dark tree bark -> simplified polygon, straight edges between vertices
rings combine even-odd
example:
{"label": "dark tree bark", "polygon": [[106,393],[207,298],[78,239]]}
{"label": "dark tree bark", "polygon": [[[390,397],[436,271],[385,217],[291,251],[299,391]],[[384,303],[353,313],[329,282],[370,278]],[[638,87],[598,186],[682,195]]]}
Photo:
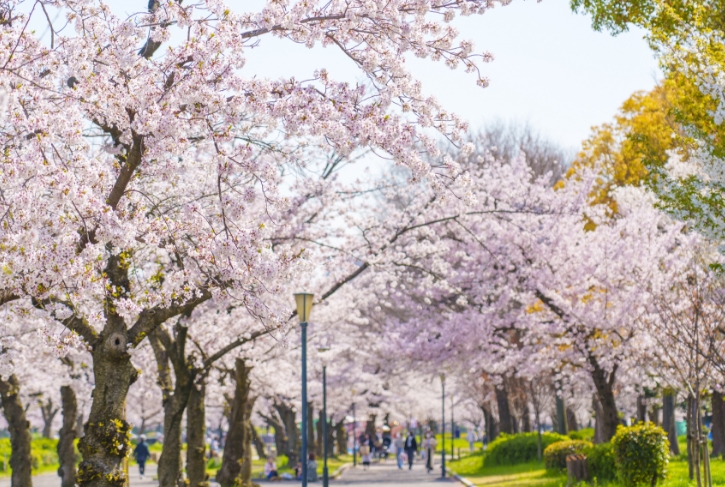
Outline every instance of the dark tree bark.
{"label": "dark tree bark", "polygon": [[252,397],[247,400],[245,411],[245,419],[243,424],[244,430],[244,444],[243,461],[241,470],[240,481],[241,479],[240,487],[253,487],[252,478],[252,442],[254,428],[251,423],[251,417],[256,397]]}
{"label": "dark tree bark", "polygon": [[603,433],[602,428],[602,409],[596,394],[594,394],[592,398],[592,407],[594,411],[595,419],[595,423],[594,428],[595,432],[593,440],[593,443],[598,444],[605,442]]}
{"label": "dark tree bark", "polygon": [[576,415],[570,407],[566,407],[567,426],[568,432],[574,431],[579,431],[579,426]]}
{"label": "dark tree bark", "polygon": [[275,446],[276,452],[279,456],[283,454],[287,451],[287,439],[285,433],[285,428],[282,422],[281,422],[274,416],[274,412],[272,412],[268,415],[262,415],[268,425],[274,429]]}
{"label": "dark tree bark", "polygon": [[74,445],[74,441],[76,437],[77,401],[74,390],[69,386],[60,387],[62,407],[63,424],[60,430],[60,435],[57,447],[59,462],[58,476],[61,477],[61,487],[74,487],[76,484],[76,459]]}
{"label": "dark tree bark", "polygon": [[82,412],[78,412],[80,413],[77,415],[76,424],[76,437],[80,439],[83,435],[84,423],[84,418]]}
{"label": "dark tree bark", "polygon": [[247,403],[249,398],[250,386],[249,374],[250,370],[242,359],[235,359],[235,376],[236,382],[235,393],[229,419],[229,427],[223,453],[222,465],[217,475],[217,481],[224,487],[234,487],[241,475],[245,456],[245,448],[248,442],[245,424],[247,420]]}
{"label": "dark tree bark", "polygon": [[376,434],[376,420],[377,416],[374,414],[370,414],[366,423],[365,434],[370,436],[370,438],[374,441]]}
{"label": "dark tree bark", "polygon": [[334,427],[336,444],[337,444],[337,454],[340,455],[346,454],[348,450],[348,445],[347,447],[348,439],[347,432],[345,428],[344,421],[340,420],[342,421],[337,422]]}
{"label": "dark tree bark", "polygon": [[52,439],[52,425],[55,418],[59,410],[53,403],[52,399],[49,398],[46,402],[43,402],[42,399],[38,401],[39,406],[44,425],[43,427],[42,436],[45,438]]}
{"label": "dark tree bark", "polygon": [[528,402],[527,400],[524,400],[521,410],[522,410],[521,419],[521,432],[532,432],[531,415]]}
{"label": "dark tree bark", "polygon": [[494,417],[492,413],[490,408],[486,405],[481,405],[480,407],[483,413],[484,417],[485,428],[487,440],[489,443],[494,440],[495,440],[498,435],[499,429],[498,423]]}
{"label": "dark tree bark", "polygon": [[617,365],[615,365],[612,371],[608,373],[601,367],[594,355],[590,353],[588,357],[592,369],[591,374],[596,389],[599,402],[601,406],[601,428],[602,438],[604,442],[610,441],[616,433],[617,426],[619,425],[618,411],[616,405],[613,388],[616,378]]}
{"label": "dark tree bark", "polygon": [[297,426],[296,415],[296,411],[290,406],[282,402],[273,404],[283,422],[285,428],[286,438],[286,448],[285,453],[288,458],[288,465],[291,469],[296,465],[299,459],[300,437],[300,433]]}
{"label": "dark tree bark", "polygon": [[646,422],[646,415],[647,411],[646,407],[645,396],[643,395],[638,395],[637,400],[637,421],[642,422]]}
{"label": "dark tree bark", "polygon": [[657,426],[660,426],[659,413],[660,408],[658,404],[652,404],[651,408],[648,412],[648,418],[650,422]]}
{"label": "dark tree bark", "polygon": [[31,474],[32,466],[30,425],[26,418],[25,411],[20,398],[20,386],[16,375],[11,375],[6,382],[0,378],[0,395],[4,416],[7,422],[11,438],[11,446],[10,467],[12,471],[11,478],[11,487],[33,487]]}
{"label": "dark tree bark", "polygon": [[662,409],[663,413],[662,422],[662,427],[667,433],[670,444],[670,451],[672,455],[680,455],[679,445],[677,439],[677,435],[675,421],[675,414],[676,392],[670,389],[666,389],[663,393],[663,405]]}
{"label": "dark tree bark", "polygon": [[[176,487],[181,477],[182,459],[181,461],[183,415],[188,403],[190,394],[194,386],[195,370],[187,363],[185,347],[187,338],[188,328],[178,323],[174,326],[175,339],[164,329],[159,328],[149,335],[149,340],[154,353],[158,369],[158,383],[162,391],[162,402],[164,413],[164,446],[158,464],[159,487]],[[173,367],[174,379],[172,379],[171,367]]]}
{"label": "dark tree bark", "polygon": [[499,416],[499,429],[501,433],[512,434],[514,433],[514,420],[510,410],[508,394],[504,384],[495,387],[495,392]]}
{"label": "dark tree bark", "polygon": [[265,459],[267,456],[266,447],[259,435],[254,427],[251,427],[250,430],[252,437],[252,441],[258,457],[261,459]]}
{"label": "dark tree bark", "polygon": [[712,418],[712,457],[723,456],[725,453],[725,405],[723,402],[723,394],[716,390],[714,390],[711,400]]}
{"label": "dark tree bark", "polygon": [[323,454],[323,446],[324,442],[323,433],[323,425],[325,420],[322,409],[318,413],[318,420],[316,426],[316,432],[318,440],[316,444],[316,454],[318,458],[321,458]]}
{"label": "dark tree bark", "polygon": [[569,431],[568,418],[567,419],[566,408],[565,403],[562,396],[560,392],[555,391],[555,401],[556,413],[555,417],[556,419],[555,423],[554,428],[556,432],[563,435],[567,435]]}
{"label": "dark tree bark", "polygon": [[205,409],[205,398],[206,386],[205,377],[200,377],[195,381],[196,385],[192,387],[188,400],[187,411],[187,443],[186,468],[189,487],[209,487],[208,477],[206,473],[206,449],[205,436],[206,432]]}
{"label": "dark tree bark", "polygon": [[312,402],[308,402],[307,413],[307,424],[308,446],[308,454],[312,453],[316,453],[317,449],[317,444],[321,436],[315,437],[314,410],[314,406]]}

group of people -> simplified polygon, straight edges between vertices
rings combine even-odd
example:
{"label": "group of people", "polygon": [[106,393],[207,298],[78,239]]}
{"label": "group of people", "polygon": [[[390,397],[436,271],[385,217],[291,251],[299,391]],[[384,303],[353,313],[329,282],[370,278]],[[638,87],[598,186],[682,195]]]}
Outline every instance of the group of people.
{"label": "group of people", "polygon": [[[285,479],[292,480],[291,474],[287,474],[279,475],[275,457],[269,456],[264,468],[264,475],[266,479],[272,481]],[[307,463],[307,478],[308,482],[317,482],[319,478],[317,471],[318,465],[315,454],[311,453],[309,456]],[[298,462],[294,469],[294,479],[298,480],[302,480],[302,463]]]}
{"label": "group of people", "polygon": [[[392,452],[396,455],[397,464],[399,469],[403,469],[407,461],[409,471],[413,466],[415,457],[418,452],[419,448],[418,442],[416,436],[412,431],[408,431],[404,439],[400,433],[397,433],[391,445]],[[435,454],[437,443],[435,436],[432,432],[428,431],[425,436],[420,447],[422,451],[422,455],[426,462],[426,468],[429,473],[433,470],[433,461]]]}

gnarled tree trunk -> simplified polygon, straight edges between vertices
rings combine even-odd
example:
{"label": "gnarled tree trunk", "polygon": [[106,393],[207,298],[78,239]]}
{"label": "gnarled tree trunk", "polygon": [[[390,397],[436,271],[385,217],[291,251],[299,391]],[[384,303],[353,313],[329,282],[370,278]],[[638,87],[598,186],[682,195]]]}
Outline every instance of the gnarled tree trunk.
{"label": "gnarled tree trunk", "polygon": [[59,410],[58,408],[54,406],[52,399],[49,398],[46,402],[43,402],[42,399],[38,401],[44,425],[43,428],[42,435],[44,438],[51,439],[52,437],[52,425],[55,418]]}
{"label": "gnarled tree trunk", "polygon": [[206,386],[204,378],[199,378],[195,386],[191,388],[187,408],[187,445],[186,464],[187,478],[189,482],[189,487],[209,487],[206,471],[205,440],[206,427],[205,422],[205,396]]}
{"label": "gnarled tree trunk", "polygon": [[25,411],[20,398],[20,385],[16,375],[11,375],[6,382],[0,378],[0,397],[2,401],[3,412],[11,435],[11,448],[10,467],[12,471],[11,482],[11,487],[32,487],[31,471],[32,467],[31,446],[31,437],[28,422],[25,415]]}
{"label": "gnarled tree trunk", "polygon": [[488,443],[494,440],[498,436],[499,428],[498,424],[491,411],[489,407],[485,405],[481,405],[480,407],[483,413],[484,417],[486,435],[486,439]]}
{"label": "gnarled tree trunk", "polygon": [[261,459],[265,459],[267,455],[266,446],[260,437],[255,428],[251,427],[250,431],[252,439],[252,442],[257,453],[257,456]]}
{"label": "gnarled tree trunk", "polygon": [[596,394],[592,395],[592,407],[594,411],[595,418],[594,433],[593,443],[598,444],[605,442],[603,433],[602,428],[602,409]]}
{"label": "gnarled tree trunk", "polygon": [[63,424],[60,430],[60,435],[57,447],[59,462],[58,476],[61,477],[61,487],[74,487],[76,484],[76,462],[74,445],[74,441],[76,437],[77,402],[75,393],[71,386],[61,386],[61,395]]}
{"label": "gnarled tree trunk", "polygon": [[637,395],[637,405],[636,403],[637,411],[637,422],[645,422],[647,418],[646,417],[646,411],[647,413],[645,398],[644,394]]}
{"label": "gnarled tree trunk", "polygon": [[249,397],[249,387],[250,383],[249,374],[250,370],[242,359],[235,359],[235,373],[236,383],[234,399],[229,417],[229,427],[223,453],[222,465],[217,475],[217,481],[224,487],[234,487],[242,472],[242,467],[245,457],[245,448],[248,442],[246,436],[248,436],[245,426],[247,419],[247,404]]}
{"label": "gnarled tree trunk", "polygon": [[346,454],[348,450],[348,445],[347,447],[348,439],[347,432],[345,428],[344,421],[340,420],[334,427],[336,444],[337,444],[337,454],[340,455]]}
{"label": "gnarled tree trunk", "polygon": [[274,406],[281,418],[285,428],[286,436],[286,448],[285,452],[288,458],[288,465],[291,469],[296,465],[299,459],[300,437],[300,433],[297,427],[296,417],[296,413],[294,409],[286,404],[281,402],[279,403],[275,403]]}
{"label": "gnarled tree trunk", "polygon": [[725,454],[725,405],[723,402],[723,394],[716,390],[714,390],[711,400],[712,412],[712,457],[721,456]]}
{"label": "gnarled tree trunk", "polygon": [[616,375],[617,366],[609,373],[602,369],[594,356],[590,353],[589,358],[589,362],[592,367],[591,373],[601,408],[601,432],[603,441],[606,442],[610,441],[616,433],[616,430],[619,423],[618,412],[614,396],[613,388]]}

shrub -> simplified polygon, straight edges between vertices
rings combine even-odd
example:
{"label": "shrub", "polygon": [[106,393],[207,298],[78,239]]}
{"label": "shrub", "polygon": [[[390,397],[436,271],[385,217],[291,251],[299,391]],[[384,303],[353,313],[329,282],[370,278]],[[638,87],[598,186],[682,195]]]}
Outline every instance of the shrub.
{"label": "shrub", "polygon": [[[495,440],[491,442],[484,457],[484,466],[509,465],[533,461],[537,459],[537,433],[519,433],[521,434],[510,435],[502,434]],[[567,440],[568,437],[554,433],[542,433],[542,448],[546,448],[553,443]]]}
{"label": "shrub", "polygon": [[620,481],[625,485],[634,487],[640,485],[656,485],[657,481],[665,478],[669,459],[669,443],[666,433],[662,428],[655,426],[651,423],[640,423],[631,427],[618,427],[617,432],[612,441],[615,459],[616,470]]}
{"label": "shrub", "polygon": [[573,454],[581,454],[593,446],[591,442],[579,440],[569,440],[555,443],[547,447],[544,451],[544,461],[547,469],[554,470],[566,469],[566,456]]}
{"label": "shrub", "polygon": [[[37,470],[46,467],[58,464],[57,447],[58,439],[51,439],[39,438],[31,440],[31,465],[33,470]],[[0,440],[0,472],[3,472],[4,465],[3,458],[7,463],[7,469],[10,470],[9,463],[11,453],[10,438],[4,438]]]}
{"label": "shrub", "polygon": [[594,435],[594,428],[583,428],[577,431],[572,431],[567,434],[573,440],[593,441]]}
{"label": "shrub", "polygon": [[614,451],[611,443],[594,444],[583,452],[587,457],[587,465],[590,477],[592,480],[596,478],[598,482],[605,481],[610,481],[616,479],[616,471]]}

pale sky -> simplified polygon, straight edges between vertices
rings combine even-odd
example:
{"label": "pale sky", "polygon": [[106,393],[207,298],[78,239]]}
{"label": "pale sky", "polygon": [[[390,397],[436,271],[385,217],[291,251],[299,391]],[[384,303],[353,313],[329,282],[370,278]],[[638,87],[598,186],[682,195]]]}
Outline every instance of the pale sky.
{"label": "pale sky", "polygon": [[[414,58],[408,60],[409,67],[422,82],[426,93],[434,94],[448,109],[466,118],[474,129],[488,122],[499,120],[527,123],[544,135],[568,149],[577,149],[589,133],[590,127],[610,120],[624,100],[635,91],[651,89],[660,75],[656,61],[643,37],[643,31],[637,30],[613,37],[609,34],[592,30],[588,16],[573,14],[566,0],[515,0],[510,5],[493,9],[483,15],[456,19],[453,24],[460,29],[461,37],[474,40],[476,51],[491,51],[495,57],[494,62],[483,66],[483,73],[490,78],[490,86],[482,89],[476,85],[474,76],[460,70],[452,71],[440,63]],[[261,75],[309,77],[315,69],[326,67],[334,79],[348,79],[355,76],[350,60],[332,49],[321,52],[274,39],[264,39],[261,48],[249,54],[248,69]]]}

